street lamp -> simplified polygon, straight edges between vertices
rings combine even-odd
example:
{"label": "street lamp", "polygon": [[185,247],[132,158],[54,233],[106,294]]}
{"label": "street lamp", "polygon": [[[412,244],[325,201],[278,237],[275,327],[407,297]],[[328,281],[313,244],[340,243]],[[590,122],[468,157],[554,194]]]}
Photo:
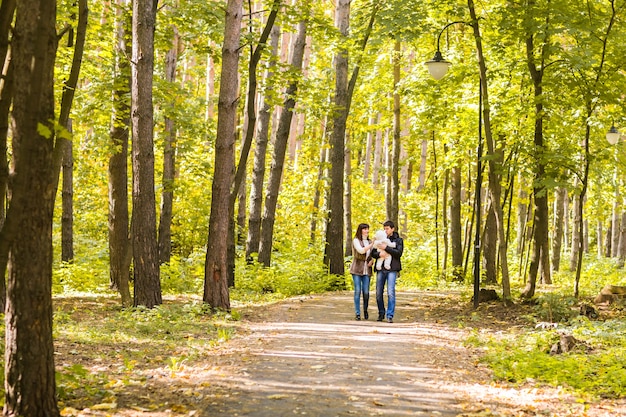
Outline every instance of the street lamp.
{"label": "street lamp", "polygon": [[[477,168],[475,190],[475,204],[476,222],[474,248],[473,283],[474,289],[473,304],[476,309],[479,304],[480,272],[480,256],[481,208],[482,168],[482,113],[483,91],[483,80],[479,77],[479,95],[478,120]],[[440,40],[441,36],[447,28],[454,24],[466,24],[470,25],[470,23],[462,21],[454,21],[444,26],[437,38],[437,50],[433,58],[425,63],[431,76],[438,81],[446,74],[448,69],[452,64],[448,61],[444,60],[440,50]]]}
{"label": "street lamp", "polygon": [[615,128],[614,124],[613,123],[610,129],[606,134],[606,138],[608,142],[612,145],[615,145],[619,140],[621,136],[620,132]]}

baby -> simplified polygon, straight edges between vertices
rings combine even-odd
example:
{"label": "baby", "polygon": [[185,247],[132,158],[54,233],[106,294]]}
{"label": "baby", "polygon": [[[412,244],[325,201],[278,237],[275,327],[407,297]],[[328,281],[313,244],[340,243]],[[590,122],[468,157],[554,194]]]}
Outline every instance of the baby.
{"label": "baby", "polygon": [[380,245],[384,244],[388,247],[395,248],[396,246],[395,242],[391,242],[387,237],[385,231],[380,230],[375,233],[374,247],[378,250],[379,254],[379,258],[377,259],[375,269],[377,270],[381,270],[383,265],[386,270],[390,269],[392,257],[389,253],[382,249],[380,249]]}

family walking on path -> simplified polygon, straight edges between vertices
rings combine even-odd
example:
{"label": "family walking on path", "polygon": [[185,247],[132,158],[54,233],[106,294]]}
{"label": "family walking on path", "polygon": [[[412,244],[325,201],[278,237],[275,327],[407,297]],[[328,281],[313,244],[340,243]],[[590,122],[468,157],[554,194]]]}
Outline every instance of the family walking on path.
{"label": "family walking on path", "polygon": [[[395,288],[398,275],[401,270],[401,258],[403,251],[403,240],[395,230],[395,224],[389,220],[383,223],[384,231],[377,232],[373,241],[369,239],[369,225],[364,223],[358,225],[352,244],[352,251],[353,259],[350,268],[354,285],[354,304],[356,320],[361,320],[360,298],[362,293],[363,299],[363,317],[366,321],[369,317],[368,311],[370,278],[372,274],[372,267],[375,266],[376,274],[376,299],[378,311],[377,321],[385,320],[392,324],[394,315],[396,302],[396,292]],[[384,293],[385,285],[387,289],[387,307],[385,310]]]}

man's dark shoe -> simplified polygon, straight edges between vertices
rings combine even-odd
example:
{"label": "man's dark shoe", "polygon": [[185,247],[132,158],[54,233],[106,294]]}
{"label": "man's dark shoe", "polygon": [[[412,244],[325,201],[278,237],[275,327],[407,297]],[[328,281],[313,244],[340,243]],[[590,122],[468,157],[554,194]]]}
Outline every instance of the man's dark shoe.
{"label": "man's dark shoe", "polygon": [[359,321],[361,320],[361,316],[357,314],[355,318],[358,322]]}
{"label": "man's dark shoe", "polygon": [[393,319],[392,317],[388,317],[387,320],[388,323],[393,323]]}
{"label": "man's dark shoe", "polygon": [[377,321],[382,322],[384,318],[384,317],[383,315],[379,315],[377,319]]}
{"label": "man's dark shoe", "polygon": [[366,310],[364,313],[364,319],[367,320],[368,320],[369,316],[368,312]]}

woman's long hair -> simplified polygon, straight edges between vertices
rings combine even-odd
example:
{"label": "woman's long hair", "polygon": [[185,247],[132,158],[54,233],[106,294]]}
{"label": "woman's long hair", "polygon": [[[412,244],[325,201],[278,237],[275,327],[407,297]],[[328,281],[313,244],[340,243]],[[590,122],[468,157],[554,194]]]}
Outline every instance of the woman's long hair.
{"label": "woman's long hair", "polygon": [[365,223],[360,223],[362,224],[359,224],[356,231],[355,236],[356,239],[363,240],[362,231],[364,229],[369,229],[369,225]]}

